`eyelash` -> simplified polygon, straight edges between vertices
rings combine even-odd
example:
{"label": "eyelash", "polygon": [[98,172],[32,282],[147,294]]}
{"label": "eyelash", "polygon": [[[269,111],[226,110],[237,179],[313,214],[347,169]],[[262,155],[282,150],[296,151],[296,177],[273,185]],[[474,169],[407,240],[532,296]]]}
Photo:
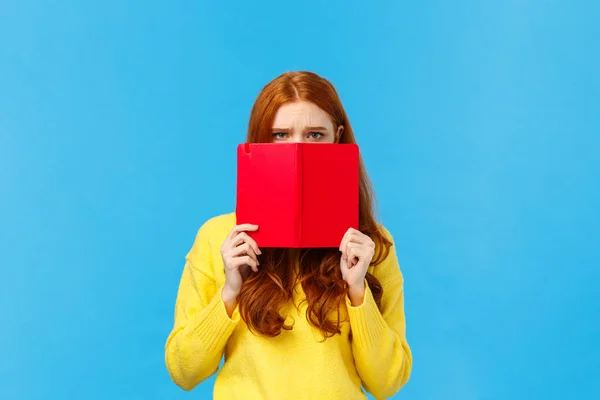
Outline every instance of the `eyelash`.
{"label": "eyelash", "polygon": [[[309,132],[309,136],[318,135],[317,137],[314,137],[312,138],[316,140],[321,138],[325,135],[323,133],[319,132]],[[278,135],[286,135],[286,133],[284,132],[275,132],[274,134],[273,132],[273,137],[278,138],[276,139],[280,139],[283,138]]]}

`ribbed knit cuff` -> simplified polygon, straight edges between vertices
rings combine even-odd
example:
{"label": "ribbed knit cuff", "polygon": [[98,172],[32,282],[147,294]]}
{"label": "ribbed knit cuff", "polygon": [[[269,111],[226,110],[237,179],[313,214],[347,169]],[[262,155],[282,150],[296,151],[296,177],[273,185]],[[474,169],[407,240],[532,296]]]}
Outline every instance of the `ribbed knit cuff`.
{"label": "ribbed knit cuff", "polygon": [[234,310],[230,319],[222,298],[222,289],[221,287],[202,313],[197,314],[194,322],[196,335],[198,339],[203,345],[208,352],[215,351],[222,349],[236,326],[240,319],[239,311],[237,305]]}
{"label": "ribbed knit cuff", "polygon": [[353,307],[348,296],[345,299],[350,320],[350,325],[352,332],[353,341],[356,346],[365,349],[369,349],[377,345],[378,341],[385,329],[386,323],[378,308],[368,284],[365,284],[366,287],[363,302],[360,306]]}

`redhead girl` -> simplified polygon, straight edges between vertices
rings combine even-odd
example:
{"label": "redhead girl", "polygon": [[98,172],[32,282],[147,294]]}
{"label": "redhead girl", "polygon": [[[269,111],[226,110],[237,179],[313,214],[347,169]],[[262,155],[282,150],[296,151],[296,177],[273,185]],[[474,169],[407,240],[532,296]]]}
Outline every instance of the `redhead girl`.
{"label": "redhead girl", "polygon": [[[384,226],[376,222],[373,215],[373,193],[362,160],[360,164],[359,230],[348,229],[338,248],[314,249],[260,249],[247,233],[259,229],[255,224],[236,225],[235,213],[215,216],[202,224],[186,257],[176,301],[174,326],[166,342],[165,361],[172,380],[183,389],[191,390],[215,373],[214,399],[276,399],[349,400],[366,398],[365,390],[378,399],[392,397],[408,381],[412,367],[412,355],[406,338],[403,281],[392,236]],[[247,136],[248,143],[275,142],[356,143],[350,123],[335,89],[329,81],[311,72],[288,72],[276,78],[263,88],[252,109]],[[217,371],[224,356],[223,367]]]}

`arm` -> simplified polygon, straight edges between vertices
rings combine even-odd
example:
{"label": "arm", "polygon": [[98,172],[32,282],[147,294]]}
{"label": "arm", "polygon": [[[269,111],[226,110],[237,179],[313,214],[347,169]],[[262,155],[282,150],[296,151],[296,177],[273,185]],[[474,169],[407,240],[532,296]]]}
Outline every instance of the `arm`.
{"label": "arm", "polygon": [[[370,289],[366,282],[363,303],[353,307],[350,298],[346,298],[347,306],[353,338],[352,347],[356,367],[365,389],[377,398],[387,398],[392,396],[401,389],[409,379],[412,368],[412,354],[406,339],[406,329],[404,308],[403,278],[400,271],[394,246],[392,246],[388,256],[382,263],[374,267],[373,272],[383,286],[382,308],[381,313],[374,300]],[[390,241],[392,236],[384,230]]]}
{"label": "arm", "polygon": [[237,309],[233,310],[232,317],[228,315],[222,296],[223,287],[218,287],[214,277],[210,245],[208,239],[208,230],[205,224],[199,231],[193,246],[187,257],[180,283],[175,308],[175,319],[173,328],[166,342],[165,349],[165,360],[167,368],[172,380],[184,390],[191,390],[203,381],[215,373],[218,368],[226,343],[240,319]]}

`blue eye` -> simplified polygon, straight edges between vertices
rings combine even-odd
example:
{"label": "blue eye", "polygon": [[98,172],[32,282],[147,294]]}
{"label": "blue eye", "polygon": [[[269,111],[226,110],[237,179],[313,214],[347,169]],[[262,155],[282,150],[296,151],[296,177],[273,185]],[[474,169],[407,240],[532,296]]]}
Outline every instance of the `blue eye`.
{"label": "blue eye", "polygon": [[276,139],[284,139],[286,134],[285,132],[274,132],[272,136]]}
{"label": "blue eye", "polygon": [[310,132],[309,135],[311,139],[319,139],[324,136],[321,132]]}

